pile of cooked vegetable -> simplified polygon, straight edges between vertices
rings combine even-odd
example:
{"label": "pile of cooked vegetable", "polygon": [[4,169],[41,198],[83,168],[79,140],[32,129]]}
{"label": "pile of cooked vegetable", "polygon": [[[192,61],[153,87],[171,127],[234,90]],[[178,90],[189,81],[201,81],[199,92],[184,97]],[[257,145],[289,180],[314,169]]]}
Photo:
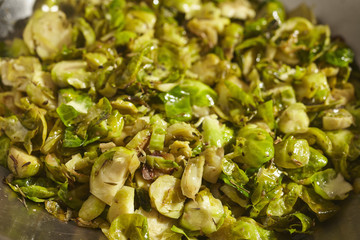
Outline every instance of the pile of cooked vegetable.
{"label": "pile of cooked vegetable", "polygon": [[316,222],[328,219],[339,211],[339,201],[347,198],[350,192],[359,189],[360,179],[360,86],[360,75],[353,62],[354,54],[340,38],[332,38],[328,25],[317,25],[311,13],[302,8],[287,15],[280,1],[216,0],[146,0],[141,1],[109,0],[47,0],[30,18],[24,30],[22,39],[1,42],[0,125],[0,164],[12,172],[4,181],[23,198],[42,203],[48,212],[63,221],[73,220],[80,226],[101,229],[109,239],[213,239],[276,239],[283,234],[311,233]]}

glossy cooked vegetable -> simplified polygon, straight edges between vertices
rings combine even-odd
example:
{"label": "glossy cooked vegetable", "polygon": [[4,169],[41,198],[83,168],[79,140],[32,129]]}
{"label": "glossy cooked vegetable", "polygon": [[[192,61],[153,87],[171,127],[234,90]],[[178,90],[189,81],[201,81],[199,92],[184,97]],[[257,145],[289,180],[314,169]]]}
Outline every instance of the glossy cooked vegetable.
{"label": "glossy cooked vegetable", "polygon": [[311,233],[316,223],[332,217],[339,209],[338,200],[344,200],[354,188],[352,184],[360,179],[360,111],[360,71],[353,63],[354,53],[341,39],[332,38],[329,27],[297,15],[298,10],[288,15],[279,1],[221,0],[143,0],[135,1],[115,0],[97,1],[50,0],[30,18],[21,38],[0,43],[0,164],[12,172],[4,181],[19,195],[35,202],[43,203],[47,211],[62,221],[75,220],[79,226],[101,229],[108,239],[154,240],[161,239],[179,240],[184,239],[277,239],[285,236]]}

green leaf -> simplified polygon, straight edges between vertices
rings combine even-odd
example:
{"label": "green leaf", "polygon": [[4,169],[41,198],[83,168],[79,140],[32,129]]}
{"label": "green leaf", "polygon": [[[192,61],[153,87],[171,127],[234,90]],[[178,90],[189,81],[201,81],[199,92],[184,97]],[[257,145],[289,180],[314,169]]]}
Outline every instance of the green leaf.
{"label": "green leaf", "polygon": [[346,67],[351,63],[353,62],[354,58],[354,54],[352,50],[348,48],[338,48],[334,51],[330,51],[325,54],[325,58],[326,62],[333,65],[337,67]]}
{"label": "green leaf", "polygon": [[179,121],[187,121],[191,120],[192,116],[192,110],[191,106],[190,95],[182,90],[179,86],[174,87],[171,91],[167,93],[163,93],[159,94],[159,96],[164,103],[165,104],[165,108],[166,116],[171,119],[173,119]]}
{"label": "green leaf", "polygon": [[194,105],[202,107],[206,107],[214,105],[217,99],[217,93],[211,88],[207,85],[199,81],[193,80],[184,80],[180,85],[181,89],[185,92],[189,93],[190,95],[191,104]]}
{"label": "green leaf", "polygon": [[230,159],[224,158],[222,161],[222,169],[223,173],[221,174],[219,178],[223,180],[225,184],[226,184],[235,188],[242,194],[247,197],[250,197],[249,192],[249,191],[244,188],[244,186],[249,180],[249,179],[243,170],[239,168],[237,164],[231,161]]}

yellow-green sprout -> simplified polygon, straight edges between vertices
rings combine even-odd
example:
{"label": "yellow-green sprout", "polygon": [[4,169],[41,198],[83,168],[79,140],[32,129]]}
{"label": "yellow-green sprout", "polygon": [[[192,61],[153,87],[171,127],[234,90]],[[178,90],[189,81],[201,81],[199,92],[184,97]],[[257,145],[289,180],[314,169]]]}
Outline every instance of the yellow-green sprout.
{"label": "yellow-green sprout", "polygon": [[25,178],[30,177],[36,175],[39,171],[42,165],[40,159],[34,156],[28,154],[23,150],[17,147],[13,146],[9,149],[8,159],[7,160],[7,165],[8,167],[15,176],[21,178]]}
{"label": "yellow-green sprout", "polygon": [[61,11],[52,12],[48,12],[36,11],[26,26],[23,35],[24,40],[29,49],[32,53],[36,53],[42,60],[52,60],[59,54],[63,47],[67,47],[71,44],[72,40],[72,27],[70,23],[67,19],[65,14]]}
{"label": "yellow-green sprout", "polygon": [[220,200],[213,197],[209,189],[205,189],[200,191],[194,200],[187,202],[184,209],[184,213],[180,220],[180,225],[185,228],[192,231],[201,231],[206,234],[210,234],[216,231],[223,223],[225,217],[225,213],[224,208]]}
{"label": "yellow-green sprout", "polygon": [[309,118],[306,112],[306,107],[301,103],[296,103],[291,105],[281,114],[278,125],[281,132],[288,134],[289,133],[299,133],[306,132],[309,126],[310,122]]}
{"label": "yellow-green sprout", "polygon": [[178,219],[182,214],[186,197],[182,194],[181,185],[181,181],[173,176],[167,175],[163,175],[158,178],[150,185],[149,192],[150,197],[152,206],[163,215],[171,218]]}
{"label": "yellow-green sprout", "polygon": [[205,158],[204,156],[200,156],[198,157],[189,159],[184,170],[181,180],[181,188],[183,195],[189,198],[194,199],[196,195],[200,189],[202,181],[204,166],[205,162]]}
{"label": "yellow-green sprout", "polygon": [[275,145],[275,164],[280,167],[285,168],[293,169],[294,168],[299,168],[304,166],[308,164],[310,157],[310,149],[307,140],[301,139],[296,139],[291,136]]}

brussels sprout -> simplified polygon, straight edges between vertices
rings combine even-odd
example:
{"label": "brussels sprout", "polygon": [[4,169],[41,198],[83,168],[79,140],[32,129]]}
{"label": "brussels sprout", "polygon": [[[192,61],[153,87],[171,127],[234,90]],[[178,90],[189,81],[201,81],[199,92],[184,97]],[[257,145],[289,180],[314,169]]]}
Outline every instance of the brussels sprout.
{"label": "brussels sprout", "polygon": [[220,187],[221,192],[222,192],[233,202],[241,206],[242,207],[246,208],[248,204],[248,198],[244,198],[244,196],[240,195],[238,191],[234,188],[228,185],[224,185]]}
{"label": "brussels sprout", "polygon": [[87,62],[88,66],[95,70],[103,67],[106,62],[107,64],[108,60],[105,54],[101,53],[94,53],[90,52],[85,54],[84,53],[84,57]]}
{"label": "brussels sprout", "polygon": [[296,95],[299,100],[302,101],[308,101],[313,104],[316,103],[322,103],[327,99],[330,94],[330,89],[327,80],[326,76],[321,72],[317,73],[314,73],[307,75],[303,78],[299,84],[295,84]]}
{"label": "brussels sprout", "polygon": [[78,24],[76,25],[79,29],[84,37],[86,42],[86,45],[87,47],[90,46],[95,43],[96,37],[95,33],[91,26],[86,20],[82,18],[78,18],[76,23]]}
{"label": "brussels sprout", "polygon": [[302,188],[301,185],[298,185],[294,183],[290,183],[286,185],[286,186],[283,190],[284,194],[282,197],[271,200],[267,208],[266,213],[269,216],[277,216],[279,217],[288,214],[292,211],[295,204],[299,196],[302,192]]}
{"label": "brussels sprout", "polygon": [[181,234],[172,231],[172,227],[176,222],[176,220],[166,217],[162,215],[157,211],[154,209],[148,212],[140,208],[140,209],[135,211],[138,213],[146,217],[148,222],[149,234],[150,239],[168,240],[181,240]]}
{"label": "brussels sprout", "polygon": [[44,161],[46,174],[50,179],[56,182],[59,182],[64,183],[66,180],[65,171],[62,170],[61,162],[60,161],[56,156],[55,154],[47,154]]}
{"label": "brussels sprout", "polygon": [[119,216],[123,214],[129,214],[134,213],[134,205],[135,189],[131,187],[125,186],[123,186],[116,194],[110,206],[107,216],[107,218],[110,223]]}
{"label": "brussels sprout", "polygon": [[274,149],[273,140],[269,133],[253,124],[250,124],[239,130],[236,142],[236,146],[234,147],[235,153],[238,156],[234,159],[239,162],[244,163],[252,167],[256,167],[256,168],[260,167],[263,163],[267,162],[274,157]]}
{"label": "brussels sprout", "polygon": [[223,148],[209,147],[202,153],[205,158],[205,162],[203,174],[203,179],[211,183],[216,183],[222,171],[221,170],[222,160],[224,156],[224,150]]}
{"label": "brussels sprout", "polygon": [[77,89],[81,89],[88,88],[90,85],[91,73],[86,71],[87,67],[87,62],[79,60],[73,61],[65,61],[59,62],[55,64],[51,71],[51,75],[54,82],[60,87],[74,86]]}
{"label": "brussels sprout", "polygon": [[215,91],[207,85],[199,81],[191,80],[183,80],[180,85],[181,89],[190,94],[190,96],[191,104],[194,105],[202,107],[206,107],[214,105],[216,101],[217,97],[217,95]]}
{"label": "brussels sprout", "polygon": [[307,141],[303,139],[296,139],[292,136],[275,145],[275,164],[280,167],[285,168],[292,169],[302,167],[308,164],[310,157],[310,150],[309,145]]}
{"label": "brussels sprout", "polygon": [[185,228],[192,231],[197,231],[199,230],[206,234],[210,234],[218,230],[224,222],[225,214],[224,208],[220,200],[214,198],[209,189],[204,189],[198,193],[195,199],[190,201],[185,204],[184,213],[180,220],[180,225]]}
{"label": "brussels sprout", "polygon": [[301,103],[296,103],[291,105],[281,114],[278,125],[280,130],[284,133],[288,134],[289,133],[299,133],[306,132],[309,126],[310,122],[310,121],[306,112],[306,107]]}
{"label": "brussels sprout", "polygon": [[132,31],[138,34],[143,34],[152,29],[153,29],[156,22],[156,17],[152,10],[148,8],[140,8],[136,9],[132,9],[126,13],[125,24],[124,29],[127,30]]}
{"label": "brussels sprout", "polygon": [[211,16],[203,16],[206,18],[199,18],[195,17],[188,22],[187,27],[189,31],[203,39],[206,44],[211,48],[217,45],[218,41],[218,34],[221,34],[224,30],[225,26],[230,23],[230,19],[220,17],[218,9],[211,3],[206,3],[208,4],[204,4],[203,9],[200,14],[208,15],[210,12]]}
{"label": "brussels sprout", "polygon": [[172,43],[178,46],[183,46],[188,43],[188,40],[186,36],[186,33],[183,27],[179,26],[178,25],[175,21],[170,21],[168,22],[163,22],[160,29],[159,28],[159,33],[161,40]]}
{"label": "brussels sprout", "polygon": [[322,116],[322,121],[324,130],[335,130],[344,129],[350,127],[354,122],[353,115],[346,110],[344,109],[331,109],[333,110],[329,110],[325,111],[323,118]]}
{"label": "brussels sprout", "polygon": [[330,51],[326,52],[325,57],[326,62],[338,67],[346,67],[351,63],[352,63],[354,58],[354,54],[352,50],[348,48],[344,47],[345,48],[340,47]]}
{"label": "brussels sprout", "polygon": [[336,173],[335,170],[330,168],[320,172],[315,173],[311,178],[312,182],[315,192],[325,199],[332,200],[343,200],[347,197],[349,192],[353,190],[353,188],[351,184],[345,181],[341,173]]}
{"label": "brussels sprout", "polygon": [[231,235],[233,239],[243,239],[250,240],[254,239],[259,240],[272,239],[276,239],[274,233],[271,231],[265,229],[253,219],[248,217],[240,217],[232,226],[231,231]]}
{"label": "brussels sprout", "polygon": [[177,219],[181,216],[183,210],[186,197],[182,195],[181,186],[181,181],[173,176],[168,175],[164,175],[159,177],[150,185],[149,192],[150,197],[152,206],[158,210],[162,215],[172,218]]}
{"label": "brussels sprout", "polygon": [[310,184],[309,179],[312,175],[327,165],[328,161],[327,159],[320,151],[310,147],[310,158],[308,164],[300,168],[293,169],[289,169],[287,170],[288,174],[289,177],[294,181],[301,184]]}
{"label": "brussels sprout", "polygon": [[194,200],[196,195],[200,189],[202,181],[204,166],[205,162],[205,158],[204,156],[200,156],[198,157],[189,159],[184,170],[181,180],[181,188],[183,195]]}
{"label": "brussels sprout", "polygon": [[162,1],[165,6],[174,8],[183,13],[188,14],[200,9],[201,5],[201,1],[197,0],[179,0],[181,1],[175,0],[170,0],[166,1]]}
{"label": "brussels sprout", "polygon": [[233,137],[233,130],[227,127],[225,124],[221,125],[220,124],[218,120],[213,118],[207,115],[204,119],[202,126],[203,130],[203,134],[205,143],[211,145],[209,146],[214,146],[220,148],[220,147],[224,147],[228,142],[230,142]]}
{"label": "brussels sprout", "polygon": [[63,12],[59,11],[53,12],[48,12],[36,11],[33,16],[29,21],[25,28],[23,35],[24,40],[29,49],[32,53],[36,53],[42,60],[51,60],[55,58],[59,53],[64,46],[68,47],[72,41],[72,29],[71,24],[67,21],[66,16]]}
{"label": "brussels sprout", "polygon": [[147,218],[139,214],[123,214],[119,216],[114,220],[112,222],[108,234],[108,238],[111,240],[149,240],[149,236]]}
{"label": "brussels sprout", "polygon": [[233,57],[234,50],[236,45],[241,42],[243,38],[244,30],[242,26],[236,23],[231,23],[225,27],[223,35],[225,35],[224,36],[221,42],[221,45],[224,51],[226,58],[226,59],[231,60]]}
{"label": "brussels sprout", "polygon": [[91,165],[92,167],[92,163],[88,157],[82,157],[81,154],[76,154],[72,156],[70,160],[65,163],[65,168],[68,172],[68,174],[74,177],[78,182],[87,183],[89,180],[89,176],[86,174],[80,173],[79,169],[80,170],[84,170],[83,171],[88,169],[90,170]]}
{"label": "brussels sprout", "polygon": [[259,105],[258,108],[258,114],[264,121],[271,130],[275,128],[275,127],[274,108],[272,100],[268,101]]}
{"label": "brussels sprout", "polygon": [[20,57],[17,59],[13,59],[6,61],[2,59],[0,63],[1,77],[2,83],[7,86],[11,86],[16,89],[20,91],[26,91],[26,87],[32,81],[36,74],[40,73],[42,67],[38,59],[34,57]]}
{"label": "brussels sprout", "polygon": [[0,117],[0,127],[11,140],[13,142],[24,142],[29,132],[29,130],[24,127],[19,120],[15,115],[5,118]]}
{"label": "brussels sprout", "polygon": [[7,161],[7,165],[8,167],[15,176],[21,178],[27,178],[36,175],[39,171],[41,167],[41,161],[36,157],[28,154],[24,151],[21,149],[14,146],[12,146],[9,151],[9,153]]}
{"label": "brussels sprout", "polygon": [[305,133],[301,134],[297,134],[296,137],[305,139],[308,141],[309,145],[313,145],[315,144],[319,146],[326,154],[331,154],[333,148],[331,139],[329,137],[327,134],[318,128],[310,127]]}
{"label": "brussels sprout", "polygon": [[86,201],[83,204],[79,212],[79,217],[86,221],[90,221],[96,218],[97,217],[104,211],[106,204],[99,199],[93,195],[90,195]]}
{"label": "brussels sprout", "polygon": [[166,115],[168,118],[173,119],[179,121],[187,121],[191,120],[192,116],[192,112],[190,98],[189,94],[181,89],[179,86],[177,86],[167,93],[162,93],[159,95],[162,101],[164,102]]}
{"label": "brussels sprout", "polygon": [[178,139],[190,141],[197,140],[200,135],[196,128],[194,128],[189,124],[182,122],[178,122],[180,123],[175,123],[168,127],[167,129],[166,142],[167,142],[172,139]]}
{"label": "brussels sprout", "polygon": [[299,196],[309,207],[317,216],[317,217],[320,221],[324,221],[330,218],[335,215],[340,208],[332,202],[328,200],[326,200],[317,194],[312,188],[308,188],[304,186],[303,187],[302,194]]}
{"label": "brussels sprout", "polygon": [[122,188],[127,178],[129,173],[134,174],[135,170],[139,167],[140,163],[138,159],[135,151],[129,150],[123,147],[118,147],[104,153],[98,158],[96,159],[94,164],[92,168],[90,179],[90,192],[95,196],[110,206],[118,190]]}
{"label": "brussels sprout", "polygon": [[172,154],[176,157],[181,156],[181,155],[185,157],[185,158],[189,158],[193,155],[191,147],[189,146],[190,142],[186,141],[181,141],[175,140],[169,147],[171,155]]}
{"label": "brussels sprout", "polygon": [[56,196],[58,189],[54,183],[50,180],[45,178],[41,178],[33,177],[18,179],[12,179],[8,177],[4,181],[9,185],[11,189],[34,202],[40,203],[45,201],[48,199]]}
{"label": "brussels sprout", "polygon": [[239,168],[237,164],[226,158],[222,158],[222,164],[221,168],[223,173],[220,176],[220,180],[221,178],[224,182],[224,183],[235,188],[246,197],[250,197],[248,191],[242,186],[245,185],[249,180],[249,179],[243,170]]}
{"label": "brussels sprout", "polygon": [[159,156],[155,156],[147,155],[146,158],[146,164],[153,168],[164,170],[170,170],[179,168],[179,165],[173,160],[168,160],[163,157]]}
{"label": "brussels sprout", "polygon": [[278,25],[281,25],[285,20],[286,15],[285,10],[283,5],[280,1],[276,0],[272,0],[274,1],[270,1],[266,2],[260,10],[256,17],[258,19],[265,18],[267,23],[271,25],[272,21],[276,21]]}
{"label": "brussels sprout", "polygon": [[254,10],[249,1],[245,0],[237,0],[233,1],[222,1],[219,5],[220,10],[221,8],[221,12],[222,16],[229,18],[233,18],[243,20],[254,18],[256,14],[255,10]]}
{"label": "brussels sprout", "polygon": [[154,115],[151,120],[152,126],[152,132],[149,144],[149,149],[152,150],[163,150],[164,146],[164,143],[166,134],[167,122],[162,119],[159,115]]}
{"label": "brussels sprout", "polygon": [[133,149],[135,150],[142,149],[145,144],[147,143],[150,136],[150,130],[146,129],[137,133],[126,146],[129,149]]}
{"label": "brussels sprout", "polygon": [[203,82],[208,85],[210,85],[214,84],[217,80],[217,68],[216,68],[220,62],[220,59],[214,54],[208,54],[202,59],[198,61],[192,66],[191,71],[198,75],[199,79]]}

